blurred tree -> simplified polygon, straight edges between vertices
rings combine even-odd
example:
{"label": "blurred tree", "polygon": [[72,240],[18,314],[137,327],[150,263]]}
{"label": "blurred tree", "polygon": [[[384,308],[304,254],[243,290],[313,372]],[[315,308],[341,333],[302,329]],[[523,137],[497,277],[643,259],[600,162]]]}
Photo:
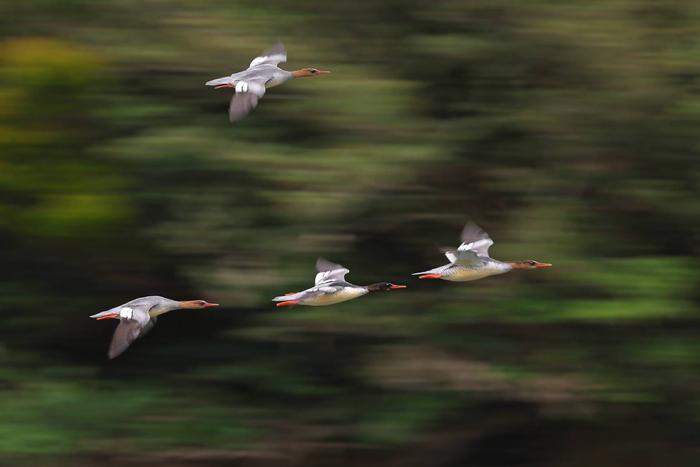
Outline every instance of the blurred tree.
{"label": "blurred tree", "polygon": [[[604,3],[500,0],[351,2],[289,1],[269,5],[245,0],[60,2],[0,2],[0,251],[5,273],[0,283],[0,392],[0,462],[15,465],[227,465],[248,457],[264,465],[286,461],[306,465],[392,464],[397,465],[695,466],[699,373],[697,268],[700,70],[697,63],[700,10],[694,1],[617,0]],[[270,297],[311,283],[315,256],[322,255],[349,267],[353,283],[395,280],[440,261],[439,245],[454,245],[467,216],[484,225],[496,242],[491,253],[504,260],[535,258],[556,264],[546,273],[515,273],[468,284],[409,282],[409,293],[372,297],[333,307],[271,312]],[[230,127],[225,116],[229,94],[204,88],[205,80],[242,68],[278,36],[287,44],[290,68],[312,65],[332,69],[330,78],[272,89],[249,119]],[[112,363],[103,357],[113,327],[86,319],[91,313],[148,293],[187,299],[201,296],[227,305],[222,311],[168,315],[151,335]]]}

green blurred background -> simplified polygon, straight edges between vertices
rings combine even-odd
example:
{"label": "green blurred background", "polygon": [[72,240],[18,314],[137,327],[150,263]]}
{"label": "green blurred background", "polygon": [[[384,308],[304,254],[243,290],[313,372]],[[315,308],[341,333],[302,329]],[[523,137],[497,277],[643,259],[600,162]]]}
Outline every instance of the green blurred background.
{"label": "green blurred background", "polygon": [[[524,1],[513,0],[355,1],[146,0],[0,0],[0,386],[0,464],[42,466],[445,466],[658,467],[700,465],[700,302],[697,247],[700,218],[700,5],[696,0]],[[286,69],[314,66],[334,71],[327,77],[294,81],[269,91],[251,117],[232,127],[226,118],[230,91],[215,91],[202,83],[241,69],[279,37],[290,54]],[[471,283],[418,281],[408,275],[445,262],[437,247],[455,244],[467,217],[482,225],[497,242],[490,252],[501,260],[535,259],[554,263],[552,270],[516,272]],[[217,310],[172,312],[116,361],[105,356],[115,323],[91,321],[87,316],[140,296],[156,294],[178,299],[200,298],[224,304]],[[270,297],[310,286],[319,254],[352,269],[348,279],[360,284],[386,280],[409,285],[409,290],[374,295],[332,307],[275,309]]]}

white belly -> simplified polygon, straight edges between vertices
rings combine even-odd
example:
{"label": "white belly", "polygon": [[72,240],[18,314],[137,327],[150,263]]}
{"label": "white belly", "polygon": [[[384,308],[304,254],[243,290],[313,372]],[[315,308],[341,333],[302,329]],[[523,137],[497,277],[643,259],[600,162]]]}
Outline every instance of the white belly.
{"label": "white belly", "polygon": [[509,271],[510,269],[503,268],[489,265],[485,267],[476,269],[466,268],[455,268],[451,270],[446,274],[443,274],[442,279],[450,281],[471,281],[476,280],[490,276],[504,273]]}
{"label": "white belly", "polygon": [[367,290],[358,287],[356,288],[347,288],[332,294],[325,294],[319,295],[307,301],[303,301],[301,304],[313,306],[321,306],[334,304],[350,300],[361,296],[367,293]]}

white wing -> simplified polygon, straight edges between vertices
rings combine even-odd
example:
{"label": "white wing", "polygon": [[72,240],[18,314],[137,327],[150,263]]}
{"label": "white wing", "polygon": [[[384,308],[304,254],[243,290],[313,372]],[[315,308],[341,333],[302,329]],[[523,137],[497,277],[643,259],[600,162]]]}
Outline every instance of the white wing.
{"label": "white wing", "polygon": [[316,265],[316,268],[318,272],[315,277],[315,285],[317,286],[323,283],[337,281],[345,281],[345,276],[349,271],[348,269],[338,264],[332,263],[322,258],[318,258]]}
{"label": "white wing", "polygon": [[245,86],[241,87],[241,83],[237,84],[236,91],[232,97],[229,109],[229,117],[231,122],[235,122],[245,118],[250,111],[257,106],[258,101],[265,93],[265,89],[264,81],[258,80],[245,81]]}
{"label": "white wing", "polygon": [[489,248],[494,242],[490,239],[477,240],[479,241],[468,243],[463,243],[458,247],[458,251],[474,251],[479,256],[489,257]]}
{"label": "white wing", "polygon": [[458,248],[457,252],[464,252],[473,251],[477,256],[489,257],[489,248],[494,243],[493,241],[486,232],[473,222],[469,222],[465,226],[462,232],[461,238],[463,243]]}
{"label": "white wing", "polygon": [[448,250],[444,252],[445,255],[451,264],[460,264],[466,266],[477,264],[482,262],[476,252],[472,250],[462,250],[461,247],[457,250]]}
{"label": "white wing", "polygon": [[450,263],[454,263],[457,261],[458,257],[458,252],[454,250],[445,250],[444,253],[447,258],[450,262]]}
{"label": "white wing", "polygon": [[443,252],[452,265],[456,263],[467,266],[481,262],[480,257],[489,257],[489,249],[493,242],[486,232],[473,222],[469,222],[465,226],[462,232],[461,237],[463,243],[455,250],[448,249]]}
{"label": "white wing", "polygon": [[278,41],[274,46],[269,49],[265,51],[259,56],[253,59],[249,67],[250,68],[263,64],[269,64],[277,66],[279,63],[283,63],[287,61],[287,54],[284,46],[282,42]]}

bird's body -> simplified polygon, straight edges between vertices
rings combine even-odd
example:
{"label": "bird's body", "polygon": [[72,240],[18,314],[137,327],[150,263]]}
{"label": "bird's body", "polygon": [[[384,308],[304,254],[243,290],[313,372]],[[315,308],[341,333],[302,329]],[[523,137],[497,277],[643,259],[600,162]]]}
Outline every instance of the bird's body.
{"label": "bird's body", "polygon": [[[261,64],[256,66],[220,79],[225,81],[218,85],[229,83],[234,87],[238,82],[259,81],[263,82],[265,88],[270,88],[281,84],[294,77],[291,72],[284,70],[273,64]],[[213,85],[213,82],[218,80],[212,80],[206,84]]]}
{"label": "bird's body", "polygon": [[89,316],[98,320],[109,319],[120,319],[112,339],[108,354],[110,359],[114,358],[124,352],[135,339],[141,337],[153,327],[158,316],[173,310],[187,308],[206,308],[219,305],[200,300],[186,301],[177,301],[159,296],[148,296],[135,299],[114,308]]}
{"label": "bird's body", "polygon": [[471,281],[480,279],[494,275],[502,274],[512,270],[512,266],[506,263],[488,258],[478,258],[478,260],[464,264],[449,264],[420,273],[415,274],[440,274],[440,278],[444,280],[459,282]]}
{"label": "bird's body", "polygon": [[303,291],[276,297],[272,300],[278,302],[277,306],[303,305],[314,306],[324,306],[343,302],[354,299],[373,291],[404,288],[406,287],[385,282],[361,286],[349,283],[344,279],[349,270],[340,265],[329,262],[323,259],[319,258],[316,265],[318,272],[315,279],[315,285]]}
{"label": "bird's body", "polygon": [[295,304],[314,306],[321,306],[339,303],[359,297],[368,293],[366,288],[347,283],[336,283],[317,286],[310,288],[298,293],[287,296],[276,297],[274,300],[279,301],[288,301],[293,300],[298,302]]}
{"label": "bird's body", "polygon": [[439,279],[458,282],[472,281],[495,275],[506,273],[514,269],[526,269],[550,267],[551,263],[542,263],[532,260],[513,262],[505,262],[493,259],[489,255],[489,248],[493,245],[493,241],[486,232],[477,225],[470,222],[464,228],[462,234],[462,244],[455,250],[446,250],[445,254],[450,263],[430,270],[414,273],[422,279]]}
{"label": "bird's body", "polygon": [[287,55],[283,44],[279,42],[253,60],[248,69],[224,77],[211,80],[205,83],[208,86],[213,86],[217,89],[224,88],[234,88],[235,92],[229,107],[229,116],[231,123],[243,119],[257,104],[258,100],[264,96],[266,89],[279,85],[295,77],[315,76],[330,73],[329,71],[312,68],[306,68],[289,72],[280,68],[278,64],[287,60]]}

